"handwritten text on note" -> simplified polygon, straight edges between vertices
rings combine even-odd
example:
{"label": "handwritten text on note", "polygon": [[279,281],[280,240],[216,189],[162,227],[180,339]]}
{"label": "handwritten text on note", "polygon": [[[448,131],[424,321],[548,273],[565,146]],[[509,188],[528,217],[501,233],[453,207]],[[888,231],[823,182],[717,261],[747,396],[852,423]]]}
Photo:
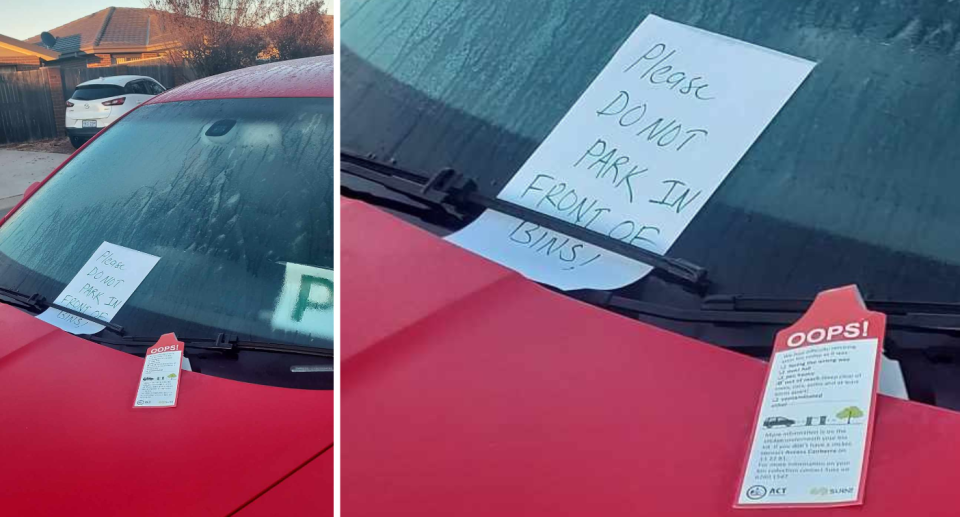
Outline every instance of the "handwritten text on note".
{"label": "handwritten text on note", "polygon": [[[76,275],[52,303],[71,309],[93,318],[109,322],[122,307],[159,260],[158,257],[107,242],[103,242]],[[36,318],[73,334],[94,334],[105,327],[78,316],[50,307]]]}
{"label": "handwritten text on note", "polygon": [[[812,69],[815,63],[650,15],[629,37],[598,76],[501,192],[498,197],[642,248],[665,253]],[[620,287],[640,279],[651,270],[648,266],[533,224],[489,210],[468,227],[448,237],[450,241],[518,271],[532,279],[564,289]]]}

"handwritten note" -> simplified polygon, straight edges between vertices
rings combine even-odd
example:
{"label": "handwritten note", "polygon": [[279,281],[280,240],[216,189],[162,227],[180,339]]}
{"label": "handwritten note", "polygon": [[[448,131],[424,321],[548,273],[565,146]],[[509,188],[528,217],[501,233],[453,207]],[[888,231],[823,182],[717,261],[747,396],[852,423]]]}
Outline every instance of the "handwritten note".
{"label": "handwritten note", "polygon": [[[76,311],[94,318],[109,322],[122,307],[159,260],[158,257],[107,242],[103,242],[84,265],[79,272],[56,298],[53,303]],[[41,320],[73,334],[91,334],[101,331],[104,327],[83,318],[51,307],[36,317]]]}
{"label": "handwritten note", "polygon": [[[498,197],[642,248],[665,253],[812,69],[812,62],[650,15],[643,21],[539,147],[500,193]],[[448,237],[450,241],[518,271],[536,281],[567,289],[620,287],[644,277],[651,267],[533,224],[489,210],[468,227]]]}

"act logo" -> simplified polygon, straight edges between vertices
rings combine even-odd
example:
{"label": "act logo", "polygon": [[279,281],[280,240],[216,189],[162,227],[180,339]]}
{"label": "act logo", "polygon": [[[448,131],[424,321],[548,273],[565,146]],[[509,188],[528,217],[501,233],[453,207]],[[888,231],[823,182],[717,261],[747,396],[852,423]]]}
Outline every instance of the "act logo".
{"label": "act logo", "polygon": [[754,485],[749,488],[746,492],[746,497],[752,500],[757,500],[761,499],[767,495],[767,488],[761,485]]}

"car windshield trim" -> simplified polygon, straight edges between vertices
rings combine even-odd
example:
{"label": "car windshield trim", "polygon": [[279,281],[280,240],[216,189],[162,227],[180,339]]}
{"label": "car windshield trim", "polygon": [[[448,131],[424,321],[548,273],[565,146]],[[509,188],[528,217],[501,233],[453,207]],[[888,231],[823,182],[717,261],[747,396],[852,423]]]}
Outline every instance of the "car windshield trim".
{"label": "car windshield trim", "polygon": [[670,257],[632,245],[563,220],[544,214],[520,205],[484,195],[477,191],[475,181],[450,169],[445,169],[430,177],[381,163],[347,152],[341,152],[341,171],[374,182],[417,201],[439,206],[449,206],[466,215],[478,215],[482,210],[489,209],[531,222],[557,232],[648,265],[671,280],[679,282],[702,292],[708,287],[707,269],[683,259]]}
{"label": "car windshield trim", "polygon": [[[783,326],[794,324],[813,301],[808,299],[774,298],[759,298],[736,295],[715,294],[704,297],[700,309],[689,309],[648,302],[635,298],[617,295],[609,290],[590,290],[564,291],[568,296],[600,307],[683,322],[750,326],[755,325]],[[419,202],[436,205],[449,205],[461,210],[475,208],[469,205],[478,205],[494,209],[496,204],[482,205],[482,196],[475,194],[456,177],[444,187],[436,188],[436,184],[451,180],[438,175],[428,179],[421,175],[363,158],[347,152],[341,152],[341,168],[344,172],[376,183]],[[868,309],[881,311],[888,315],[888,326],[900,330],[941,333],[953,335],[960,335],[960,304],[893,300],[864,300]],[[736,349],[756,348],[756,345],[732,346]],[[434,189],[440,192],[440,198],[430,193]],[[420,191],[411,188],[410,184],[419,185]],[[371,194],[364,194],[368,198],[378,198]]]}
{"label": "car windshield trim", "polygon": [[[274,342],[240,339],[235,335],[219,333],[214,337],[176,337],[177,340],[184,343],[186,348],[191,349],[227,353],[236,353],[242,351],[258,351],[312,356],[328,358],[334,358],[333,350],[329,349]],[[89,336],[81,336],[99,344],[111,346],[132,353],[144,353],[148,348],[153,346],[160,340],[161,336],[133,336],[113,337],[93,335]]]}
{"label": "car windshield trim", "polygon": [[[92,334],[71,334],[96,343],[117,347],[144,349],[154,345],[160,340],[161,336],[134,336],[124,335],[122,327],[107,321],[98,319],[59,305],[47,303],[40,294],[26,295],[12,289],[0,287],[0,303],[18,306],[34,314],[40,313],[50,308],[57,309],[101,325],[120,336],[116,338],[99,336],[100,332]],[[306,355],[333,358],[333,351],[329,349],[274,342],[240,339],[234,335],[219,332],[215,338],[177,337],[178,341],[184,342],[187,347],[208,351],[234,352],[249,350]]]}
{"label": "car windshield trim", "polygon": [[[803,306],[803,300],[787,299],[762,299],[771,302],[768,308],[755,307],[751,308],[737,307],[727,302],[738,297],[730,295],[712,295],[704,299],[700,307],[695,309],[676,307],[619,295],[603,290],[580,290],[564,292],[570,297],[601,308],[681,322],[737,326],[769,326],[784,327],[796,323],[807,310],[812,301]],[[960,304],[934,304],[927,302],[897,301],[893,300],[879,301],[865,300],[868,309],[884,312],[887,316],[887,327],[899,330],[960,336]],[[740,350],[759,347],[751,344],[742,345],[736,344],[722,347]],[[931,310],[935,306],[942,306],[940,311]],[[890,312],[884,311],[879,307],[887,307]],[[741,298],[745,300],[758,300],[750,298]]]}

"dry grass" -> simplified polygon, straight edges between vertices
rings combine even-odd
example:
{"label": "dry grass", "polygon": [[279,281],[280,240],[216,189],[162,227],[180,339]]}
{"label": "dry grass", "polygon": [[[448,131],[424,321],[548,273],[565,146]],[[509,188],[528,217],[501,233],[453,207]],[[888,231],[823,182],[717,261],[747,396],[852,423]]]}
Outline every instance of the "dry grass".
{"label": "dry grass", "polygon": [[75,150],[67,137],[54,139],[8,144],[4,144],[0,145],[0,149],[22,151],[56,153],[65,154],[72,154]]}

